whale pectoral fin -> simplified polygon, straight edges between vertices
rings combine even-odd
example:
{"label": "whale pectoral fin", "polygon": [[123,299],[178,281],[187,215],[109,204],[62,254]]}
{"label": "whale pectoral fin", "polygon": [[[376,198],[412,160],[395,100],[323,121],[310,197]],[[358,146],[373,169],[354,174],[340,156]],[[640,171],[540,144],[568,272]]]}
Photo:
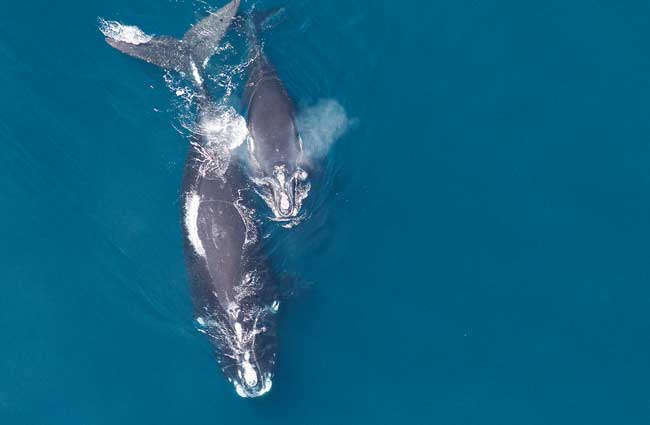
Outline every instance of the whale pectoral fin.
{"label": "whale pectoral fin", "polygon": [[158,66],[162,68],[174,70],[178,72],[182,72],[186,71],[186,57],[183,53],[183,47],[180,41],[171,37],[155,37],[146,43],[134,44],[106,37],[106,42],[116,49],[128,55]]}
{"label": "whale pectoral fin", "polygon": [[237,12],[239,6],[240,0],[233,0],[222,8],[203,19],[190,28],[183,37],[182,41],[191,51],[194,60],[203,67],[205,67],[209,59],[215,52],[220,42]]}

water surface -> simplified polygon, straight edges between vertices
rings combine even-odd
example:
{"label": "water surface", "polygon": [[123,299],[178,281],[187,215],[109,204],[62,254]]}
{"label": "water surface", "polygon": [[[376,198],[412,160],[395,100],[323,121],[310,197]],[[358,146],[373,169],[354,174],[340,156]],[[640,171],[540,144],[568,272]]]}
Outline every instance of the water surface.
{"label": "water surface", "polygon": [[[187,141],[182,132],[182,100],[169,90],[160,70],[119,54],[105,44],[97,28],[98,16],[138,25],[146,32],[179,36],[207,9],[205,2],[128,0],[54,2],[38,0],[5,4],[0,19],[0,232],[0,327],[4,336],[0,351],[0,422],[4,424],[398,424],[647,424],[650,419],[650,335],[648,254],[650,246],[650,103],[649,6],[642,2],[550,1],[534,4],[511,1],[381,2],[299,0],[287,2],[287,19],[266,34],[267,50],[302,112],[329,99],[340,104],[351,124],[322,159],[322,191],[311,205],[312,219],[282,236],[276,267],[312,285],[282,306],[280,363],[272,392],[262,400],[241,400],[219,372],[205,338],[194,329],[183,255],[179,212],[180,182]],[[278,2],[260,1],[257,7],[275,6]],[[217,73],[220,59],[215,57],[210,67]]]}

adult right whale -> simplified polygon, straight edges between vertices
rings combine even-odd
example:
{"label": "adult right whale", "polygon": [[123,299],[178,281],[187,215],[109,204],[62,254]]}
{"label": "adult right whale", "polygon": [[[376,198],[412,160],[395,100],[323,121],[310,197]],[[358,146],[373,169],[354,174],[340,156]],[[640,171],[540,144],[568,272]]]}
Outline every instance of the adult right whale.
{"label": "adult right whale", "polygon": [[253,174],[253,181],[257,184],[260,194],[274,214],[273,220],[284,222],[295,220],[301,212],[302,202],[307,196],[311,186],[308,180],[307,164],[302,141],[295,123],[295,107],[275,68],[264,52],[260,37],[264,22],[275,14],[276,10],[265,13],[253,13],[247,20],[247,33],[250,44],[252,62],[242,101],[246,112],[247,123],[249,130],[248,144]]}
{"label": "adult right whale", "polygon": [[192,148],[188,153],[182,187],[182,207],[185,253],[189,273],[197,323],[201,332],[207,335],[216,349],[217,358],[227,379],[234,385],[238,394],[243,397],[258,397],[270,391],[277,354],[276,314],[279,307],[279,292],[261,245],[261,236],[252,216],[252,194],[246,193],[247,179],[237,161],[231,161],[225,173],[219,178],[212,177],[201,168],[206,163],[199,149]]}
{"label": "adult right whale", "polygon": [[198,129],[193,135],[185,166],[182,188],[182,214],[185,254],[196,318],[200,331],[207,335],[215,350],[216,357],[225,375],[241,397],[258,397],[270,391],[277,353],[276,315],[279,305],[278,289],[263,251],[261,238],[253,217],[252,195],[248,189],[248,181],[238,162],[231,159],[222,139],[216,138],[211,130],[217,110],[211,100],[204,82],[203,70],[233,20],[239,5],[239,0],[234,0],[197,23],[180,39],[164,36],[141,36],[136,40],[121,40],[107,35],[106,42],[121,52],[166,69],[175,71],[191,79],[198,92]]}

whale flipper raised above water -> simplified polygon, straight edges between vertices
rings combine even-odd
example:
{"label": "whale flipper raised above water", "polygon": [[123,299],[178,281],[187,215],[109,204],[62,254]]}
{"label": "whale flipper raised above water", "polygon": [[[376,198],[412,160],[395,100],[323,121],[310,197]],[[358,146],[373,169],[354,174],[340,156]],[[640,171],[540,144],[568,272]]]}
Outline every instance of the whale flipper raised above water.
{"label": "whale flipper raised above water", "polygon": [[124,53],[160,67],[182,73],[192,77],[197,85],[202,85],[201,69],[205,67],[211,56],[215,53],[220,42],[237,12],[241,0],[234,0],[229,3],[191,27],[180,40],[169,36],[156,36],[145,42],[133,43],[108,36],[106,40],[109,45]]}

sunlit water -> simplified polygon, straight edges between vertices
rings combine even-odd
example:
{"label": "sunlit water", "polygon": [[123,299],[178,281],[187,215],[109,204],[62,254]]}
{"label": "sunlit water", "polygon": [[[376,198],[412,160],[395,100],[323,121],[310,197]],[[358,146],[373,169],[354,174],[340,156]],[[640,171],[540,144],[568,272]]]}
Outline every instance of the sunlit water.
{"label": "sunlit water", "polygon": [[[184,159],[197,118],[191,83],[123,55],[106,45],[98,26],[111,31],[111,20],[133,26],[127,36],[146,41],[147,34],[179,36],[212,5],[201,1],[46,1],[4,3],[0,19],[0,237],[0,330],[0,424],[397,424],[647,424],[650,339],[648,251],[650,238],[650,71],[648,5],[633,3],[474,1],[433,2],[288,1],[284,18],[264,35],[265,48],[298,106],[298,124],[314,166],[314,181],[305,205],[306,218],[288,230],[271,221],[261,229],[286,295],[281,309],[279,366],[270,393],[259,400],[242,400],[220,373],[207,342],[194,323],[182,250],[180,188]],[[214,141],[238,160],[245,134],[239,115],[242,84],[246,77],[246,39],[235,28],[208,67],[207,75],[215,103]],[[282,2],[258,1],[256,8],[276,6]]]}

